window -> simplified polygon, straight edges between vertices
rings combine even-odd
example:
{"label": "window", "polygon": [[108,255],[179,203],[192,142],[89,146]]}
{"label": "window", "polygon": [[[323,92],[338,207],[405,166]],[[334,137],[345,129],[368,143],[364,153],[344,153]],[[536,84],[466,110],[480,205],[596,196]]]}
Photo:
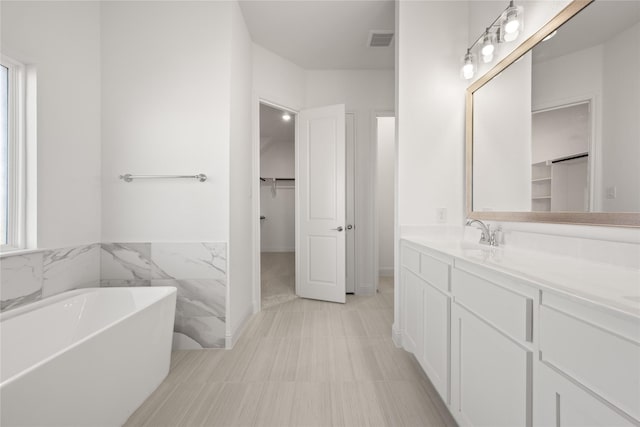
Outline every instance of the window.
{"label": "window", "polygon": [[2,251],[20,248],[24,247],[25,237],[25,175],[24,104],[24,66],[2,55],[0,62],[0,192],[0,247]]}

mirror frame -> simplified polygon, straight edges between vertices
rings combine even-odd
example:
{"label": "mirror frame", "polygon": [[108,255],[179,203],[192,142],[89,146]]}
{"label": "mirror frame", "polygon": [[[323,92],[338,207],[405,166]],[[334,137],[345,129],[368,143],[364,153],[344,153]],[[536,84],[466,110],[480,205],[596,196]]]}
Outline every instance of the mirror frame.
{"label": "mirror frame", "polygon": [[640,227],[640,213],[630,212],[536,212],[473,211],[473,96],[475,92],[530,50],[549,34],[557,29],[583,9],[595,0],[574,0],[538,31],[522,43],[490,70],[467,88],[466,92],[465,123],[465,160],[466,214],[467,218],[489,221],[524,222],[534,222],[622,227]]}

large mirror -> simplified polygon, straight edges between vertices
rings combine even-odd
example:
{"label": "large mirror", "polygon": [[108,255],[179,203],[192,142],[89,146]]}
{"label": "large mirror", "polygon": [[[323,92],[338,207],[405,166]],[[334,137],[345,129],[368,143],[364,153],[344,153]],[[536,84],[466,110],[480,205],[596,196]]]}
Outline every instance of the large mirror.
{"label": "large mirror", "polygon": [[467,94],[467,212],[468,217],[487,220],[557,222],[601,225],[640,226],[640,2],[634,1],[573,1],[560,14],[468,89]]}

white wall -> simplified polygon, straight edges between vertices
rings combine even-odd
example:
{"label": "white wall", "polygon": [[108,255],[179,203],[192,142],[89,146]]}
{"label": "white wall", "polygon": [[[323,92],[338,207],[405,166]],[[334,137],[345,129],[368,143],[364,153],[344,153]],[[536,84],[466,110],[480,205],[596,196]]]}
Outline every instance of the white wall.
{"label": "white wall", "polygon": [[229,230],[228,276],[229,284],[228,289],[227,326],[228,348],[233,344],[229,340],[237,339],[239,329],[253,312],[252,296],[253,290],[252,269],[247,267],[253,264],[252,251],[253,236],[252,221],[252,143],[251,134],[252,112],[252,43],[243,17],[237,2],[231,2],[231,75],[230,98],[230,145]]}
{"label": "white wall", "polygon": [[55,248],[93,243],[100,240],[101,207],[100,164],[100,10],[98,2],[14,2],[2,1],[1,6],[1,41],[0,52],[27,65],[35,66],[37,77],[37,245],[40,248]]}
{"label": "white wall", "polygon": [[[638,163],[640,155],[640,80],[637,75],[640,68],[640,25],[639,23],[606,43],[604,47],[603,128],[602,161],[603,212],[640,212],[640,170]],[[616,187],[616,199],[607,198],[608,187]]]}
{"label": "white wall", "polygon": [[[447,209],[449,223],[460,224],[463,218],[464,136],[464,90],[467,83],[459,77],[460,57],[466,50],[467,35],[465,25],[468,5],[464,2],[431,1],[427,2],[398,2],[397,72],[398,86],[397,100],[398,134],[398,225],[420,225],[436,223],[436,209],[442,207]],[[458,30],[451,31],[452,26]]]}
{"label": "white wall", "polygon": [[378,117],[377,122],[377,131],[376,192],[376,207],[378,219],[378,269],[380,275],[393,275],[394,265],[394,198],[395,176],[395,117]]}
{"label": "white wall", "polygon": [[[275,196],[272,191],[272,184],[269,180],[260,184],[260,202],[261,208],[260,213],[267,218],[261,221],[261,251],[266,252],[295,252],[295,182],[283,181],[276,183]],[[294,132],[292,132],[289,140],[276,141],[267,143],[263,141],[260,156],[260,175],[267,178],[280,177],[294,177],[295,167]]]}
{"label": "white wall", "polygon": [[335,104],[346,104],[346,111],[355,113],[356,130],[355,167],[356,175],[355,179],[356,197],[355,205],[356,245],[356,293],[369,293],[375,291],[374,261],[377,254],[374,253],[374,227],[372,214],[375,210],[373,193],[375,178],[375,153],[373,141],[376,111],[393,111],[394,95],[394,70],[309,70],[306,75],[305,107],[310,108]]}
{"label": "white wall", "polygon": [[[304,69],[272,52],[256,44],[253,44],[253,83],[255,98],[270,102],[297,111],[303,108],[306,76]],[[255,107],[257,112],[257,99]]]}
{"label": "white wall", "polygon": [[[150,1],[146,2],[103,2],[101,15],[102,39],[102,201],[103,207],[102,240],[117,242],[227,241],[229,236],[230,137],[231,31],[231,2],[176,2]],[[205,183],[183,180],[163,180],[124,182],[117,177],[123,173],[142,174],[188,174],[205,173],[209,179]]]}
{"label": "white wall", "polygon": [[522,89],[531,86],[531,55],[530,52],[474,93],[473,134],[474,139],[473,150],[473,209],[480,211],[531,211],[531,155],[532,151],[531,134],[531,91]]}

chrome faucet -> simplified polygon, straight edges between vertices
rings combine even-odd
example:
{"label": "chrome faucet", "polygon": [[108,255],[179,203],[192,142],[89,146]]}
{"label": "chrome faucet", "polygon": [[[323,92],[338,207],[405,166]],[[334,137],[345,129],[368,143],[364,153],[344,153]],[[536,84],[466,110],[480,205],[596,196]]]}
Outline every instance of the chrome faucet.
{"label": "chrome faucet", "polygon": [[468,227],[475,223],[479,224],[482,232],[479,242],[481,244],[497,247],[499,244],[496,233],[498,231],[500,231],[500,229],[492,231],[490,224],[488,225],[484,224],[482,221],[474,219],[469,219],[465,222]]}

